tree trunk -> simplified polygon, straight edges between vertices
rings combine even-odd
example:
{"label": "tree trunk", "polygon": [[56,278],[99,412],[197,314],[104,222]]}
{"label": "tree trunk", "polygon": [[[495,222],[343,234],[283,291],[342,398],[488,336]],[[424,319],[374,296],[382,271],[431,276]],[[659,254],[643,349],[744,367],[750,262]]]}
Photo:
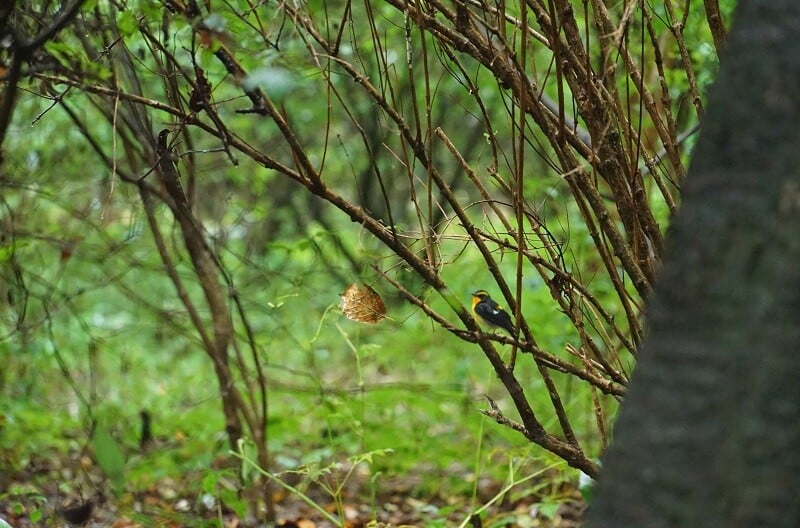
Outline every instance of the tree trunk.
{"label": "tree trunk", "polygon": [[595,502],[591,505],[587,527],[800,527],[800,336],[800,126],[800,4],[795,0],[743,0],[739,7],[684,192],[684,204],[672,227],[662,272],[650,310],[651,330],[616,427],[616,438],[606,456]]}

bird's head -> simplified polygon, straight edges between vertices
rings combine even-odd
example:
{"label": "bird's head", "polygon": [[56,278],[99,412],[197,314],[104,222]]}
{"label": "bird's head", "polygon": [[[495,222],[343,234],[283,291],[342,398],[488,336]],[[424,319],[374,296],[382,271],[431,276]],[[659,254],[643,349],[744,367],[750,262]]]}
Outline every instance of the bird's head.
{"label": "bird's head", "polygon": [[475,302],[479,302],[489,297],[488,291],[480,289],[472,293],[473,301]]}

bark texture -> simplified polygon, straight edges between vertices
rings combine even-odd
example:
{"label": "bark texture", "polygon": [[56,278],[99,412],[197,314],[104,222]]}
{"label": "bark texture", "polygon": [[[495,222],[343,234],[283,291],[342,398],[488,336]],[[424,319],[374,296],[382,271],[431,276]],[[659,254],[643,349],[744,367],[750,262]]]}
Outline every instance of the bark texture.
{"label": "bark texture", "polygon": [[615,439],[606,456],[596,499],[590,508],[587,527],[800,527],[800,453],[800,161],[800,4],[795,0],[742,0],[737,13],[684,190],[684,204],[669,234],[664,264],[649,311],[651,329],[617,423]]}

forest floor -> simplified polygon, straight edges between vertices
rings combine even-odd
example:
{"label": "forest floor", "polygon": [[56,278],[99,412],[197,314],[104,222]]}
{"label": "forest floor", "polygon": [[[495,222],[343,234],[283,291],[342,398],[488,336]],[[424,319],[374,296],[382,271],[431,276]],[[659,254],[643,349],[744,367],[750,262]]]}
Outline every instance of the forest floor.
{"label": "forest floor", "polygon": [[[87,453],[60,454],[52,452],[31,457],[21,470],[0,472],[0,528],[6,528],[2,521],[14,528],[37,526],[77,526],[122,528],[145,527],[207,527],[278,526],[293,528],[418,526],[423,527],[471,527],[570,528],[579,526],[584,508],[580,493],[559,479],[555,471],[546,471],[511,490],[503,483],[484,478],[473,483],[473,495],[451,494],[444,488],[422,497],[418,491],[429,475],[425,467],[401,476],[371,475],[368,466],[337,467],[310,480],[309,475],[287,474],[283,480],[293,488],[289,491],[274,485],[271,491],[276,521],[271,524],[251,522],[235,471],[227,478],[216,477],[209,483],[208,471],[196,470],[179,477],[164,475],[140,490],[128,483],[117,493]],[[463,468],[453,467],[448,479],[471,479]],[[230,493],[210,492],[222,489]]]}

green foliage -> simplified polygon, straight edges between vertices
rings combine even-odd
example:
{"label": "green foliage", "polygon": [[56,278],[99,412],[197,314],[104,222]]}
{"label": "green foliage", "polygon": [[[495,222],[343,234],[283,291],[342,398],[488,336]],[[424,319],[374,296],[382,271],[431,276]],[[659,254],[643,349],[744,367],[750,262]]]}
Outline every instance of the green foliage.
{"label": "green foliage", "polygon": [[132,11],[128,10],[120,12],[117,21],[117,27],[119,28],[120,32],[123,37],[130,37],[137,31],[138,25],[135,14]]}

